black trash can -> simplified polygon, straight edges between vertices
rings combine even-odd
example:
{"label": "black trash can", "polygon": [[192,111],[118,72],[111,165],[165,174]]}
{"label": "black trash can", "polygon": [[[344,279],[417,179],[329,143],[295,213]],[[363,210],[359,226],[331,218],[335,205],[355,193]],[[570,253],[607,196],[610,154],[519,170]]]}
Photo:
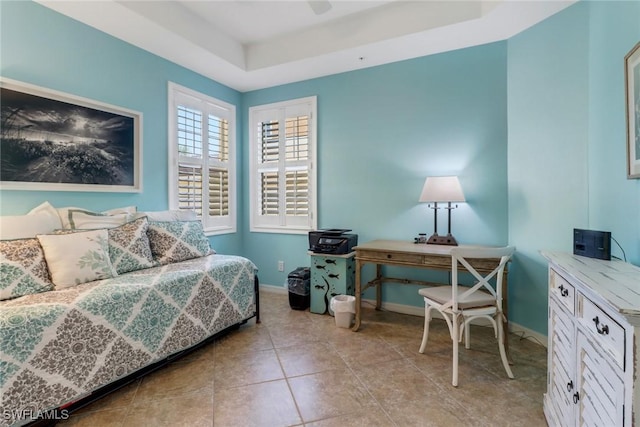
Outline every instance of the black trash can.
{"label": "black trash can", "polygon": [[306,310],[310,305],[310,267],[298,267],[298,268],[290,272],[288,276],[288,287],[290,308],[297,310]]}

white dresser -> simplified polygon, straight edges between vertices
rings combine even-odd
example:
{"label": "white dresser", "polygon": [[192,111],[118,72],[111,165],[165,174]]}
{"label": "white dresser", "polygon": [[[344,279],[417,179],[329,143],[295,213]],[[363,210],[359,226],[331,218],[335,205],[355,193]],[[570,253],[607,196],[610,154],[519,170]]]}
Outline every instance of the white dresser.
{"label": "white dresser", "polygon": [[621,261],[604,261],[566,253],[541,252],[549,262],[548,363],[547,392],[544,396],[544,412],[549,426],[595,426],[599,427],[640,425],[640,382],[639,375],[640,359],[638,336],[640,332],[640,268]]}

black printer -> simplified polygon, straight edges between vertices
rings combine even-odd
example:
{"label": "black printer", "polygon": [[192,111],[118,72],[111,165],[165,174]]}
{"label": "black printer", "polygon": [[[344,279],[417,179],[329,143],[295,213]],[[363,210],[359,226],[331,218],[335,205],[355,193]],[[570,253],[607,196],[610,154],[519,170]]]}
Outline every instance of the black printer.
{"label": "black printer", "polygon": [[350,253],[357,244],[357,234],[346,234],[352,229],[328,229],[324,230],[309,231],[309,250],[316,253],[341,255]]}

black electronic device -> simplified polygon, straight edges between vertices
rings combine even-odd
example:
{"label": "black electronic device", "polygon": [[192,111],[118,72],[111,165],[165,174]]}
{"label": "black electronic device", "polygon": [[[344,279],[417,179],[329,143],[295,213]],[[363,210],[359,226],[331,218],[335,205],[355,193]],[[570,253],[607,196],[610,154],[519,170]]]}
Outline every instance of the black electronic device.
{"label": "black electronic device", "polygon": [[308,236],[309,240],[309,250],[315,253],[330,254],[338,255],[345,254],[352,252],[353,247],[357,245],[357,234],[347,234],[352,229],[327,229],[325,230],[310,231]]}
{"label": "black electronic device", "polygon": [[611,232],[578,229],[574,229],[574,254],[597,259],[607,260],[611,259]]}

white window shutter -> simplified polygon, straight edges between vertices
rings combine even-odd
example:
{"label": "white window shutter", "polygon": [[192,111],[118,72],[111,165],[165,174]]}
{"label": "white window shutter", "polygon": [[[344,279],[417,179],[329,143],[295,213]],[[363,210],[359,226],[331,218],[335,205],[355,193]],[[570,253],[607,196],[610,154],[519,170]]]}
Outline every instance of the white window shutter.
{"label": "white window shutter", "polygon": [[202,186],[203,182],[202,171],[202,167],[198,166],[184,165],[179,165],[178,172],[178,208],[182,210],[194,210],[200,217],[202,214]]}
{"label": "white window shutter", "polygon": [[251,231],[287,232],[302,233],[315,228],[315,172],[311,166],[315,157],[315,119],[316,97],[250,108],[250,127],[255,130],[251,134],[251,172],[252,176],[250,184],[251,198]]}
{"label": "white window shutter", "polygon": [[209,203],[208,212],[209,216],[216,217],[226,216],[229,215],[229,180],[228,171],[224,169],[209,168]]}
{"label": "white window shutter", "polygon": [[177,209],[194,210],[202,220],[205,231],[209,234],[236,232],[235,192],[235,107],[170,82],[169,86],[170,124],[169,152],[170,162],[170,206]]}

